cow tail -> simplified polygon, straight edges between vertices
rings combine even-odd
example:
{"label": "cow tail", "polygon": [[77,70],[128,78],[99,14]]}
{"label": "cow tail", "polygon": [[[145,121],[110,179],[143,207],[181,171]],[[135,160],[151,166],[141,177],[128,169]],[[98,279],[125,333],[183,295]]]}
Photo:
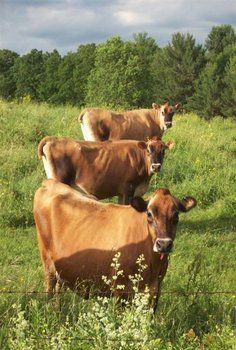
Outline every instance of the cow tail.
{"label": "cow tail", "polygon": [[49,141],[53,140],[53,137],[48,136],[44,137],[39,143],[38,146],[38,158],[41,159],[44,154],[45,157],[44,151],[43,153],[43,148],[46,144]]}
{"label": "cow tail", "polygon": [[79,117],[79,120],[81,124],[81,128],[83,135],[84,139],[87,141],[101,141],[99,136],[97,133],[96,127],[94,126],[94,122],[93,117],[88,109],[86,109],[82,111]]}
{"label": "cow tail", "polygon": [[87,110],[85,109],[83,109],[80,114],[78,118],[78,121],[81,123],[83,123],[83,119],[84,115],[85,114]]}

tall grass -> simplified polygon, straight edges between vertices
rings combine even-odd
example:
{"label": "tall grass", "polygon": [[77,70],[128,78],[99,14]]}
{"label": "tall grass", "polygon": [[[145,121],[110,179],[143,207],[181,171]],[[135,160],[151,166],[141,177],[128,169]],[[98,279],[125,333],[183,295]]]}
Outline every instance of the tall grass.
{"label": "tall grass", "polygon": [[[105,299],[93,298],[85,300],[69,291],[61,297],[61,311],[56,307],[54,299],[48,301],[44,294],[0,294],[0,349],[7,349],[195,349],[235,349],[234,327],[236,322],[236,303],[235,294],[224,294],[215,292],[227,291],[232,292],[236,290],[235,271],[235,173],[236,169],[235,152],[235,125],[232,119],[215,118],[210,122],[204,121],[194,114],[176,116],[174,125],[163,138],[167,141],[172,138],[175,142],[175,147],[166,157],[162,173],[153,178],[147,196],[157,187],[168,187],[174,195],[181,197],[192,194],[197,200],[199,206],[189,213],[181,215],[174,251],[171,255],[168,271],[163,284],[161,297],[156,315],[152,314],[142,298],[138,305],[131,301],[125,309],[114,299]],[[1,172],[0,177],[0,222],[1,226],[0,243],[1,250],[0,259],[1,270],[0,289],[2,293],[7,291],[24,292],[43,291],[43,273],[38,252],[36,236],[32,214],[32,201],[35,190],[39,187],[44,176],[42,164],[37,159],[37,145],[41,138],[47,135],[68,136],[81,139],[81,132],[77,119],[80,110],[70,107],[51,107],[45,104],[18,103],[7,103],[0,101],[1,140],[0,151]]]}

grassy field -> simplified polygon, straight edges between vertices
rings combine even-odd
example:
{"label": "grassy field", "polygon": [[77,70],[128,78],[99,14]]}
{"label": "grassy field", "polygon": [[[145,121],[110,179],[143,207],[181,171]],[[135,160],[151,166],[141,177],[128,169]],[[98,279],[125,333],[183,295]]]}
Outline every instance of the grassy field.
{"label": "grassy field", "polygon": [[0,349],[7,349],[164,349],[236,349],[235,333],[236,315],[236,295],[235,202],[236,148],[235,123],[230,119],[216,118],[210,122],[202,120],[193,114],[176,116],[173,128],[164,136],[165,141],[172,139],[176,144],[174,149],[166,157],[162,173],[152,179],[149,194],[157,187],[168,187],[174,195],[181,197],[188,195],[194,196],[198,202],[198,206],[188,214],[181,215],[174,251],[171,255],[168,271],[164,281],[158,309],[154,316],[149,308],[145,296],[139,295],[123,309],[115,299],[102,299],[92,298],[86,301],[69,291],[62,298],[61,311],[56,307],[54,299],[48,301],[43,293],[37,294],[32,292],[43,292],[43,272],[38,252],[36,236],[32,213],[32,199],[44,176],[42,164],[38,161],[36,153],[37,144],[41,138],[47,135],[69,136],[80,139],[81,133],[77,118],[80,110],[70,107],[51,107],[45,104],[18,103],[7,103],[0,101],[1,140],[0,157],[1,170],[0,177],[0,262],[1,266],[0,289]]}

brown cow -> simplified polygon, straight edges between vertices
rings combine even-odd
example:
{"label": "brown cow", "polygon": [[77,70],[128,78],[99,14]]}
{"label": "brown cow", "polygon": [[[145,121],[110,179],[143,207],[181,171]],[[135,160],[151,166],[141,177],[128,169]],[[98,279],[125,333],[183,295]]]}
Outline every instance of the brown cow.
{"label": "brown cow", "polygon": [[154,103],[153,102],[152,109],[141,109],[122,112],[118,112],[106,110],[99,108],[87,108],[82,111],[79,117],[83,134],[85,140],[92,141],[119,140],[121,139],[142,140],[146,140],[155,136],[161,137],[166,129],[172,127],[172,119],[175,112],[181,105],[170,106],[169,102],[167,102],[161,106]]}
{"label": "brown cow", "polygon": [[155,138],[147,142],[129,140],[100,142],[78,141],[68,138],[45,137],[39,144],[38,149],[38,154],[43,160],[45,170],[48,178],[56,179],[73,187],[77,186],[78,191],[89,194],[101,199],[119,195],[119,203],[129,204],[134,195],[142,196],[146,191],[152,174],[159,171],[161,167],[166,149],[171,149],[174,144],[172,141],[165,143],[159,139]]}
{"label": "brown cow", "polygon": [[124,290],[117,290],[116,294],[124,297],[133,291],[131,282],[128,276],[137,273],[137,266],[136,262],[141,253],[144,257],[147,267],[143,274],[143,280],[139,285],[139,291],[143,291],[147,284],[151,295],[157,297],[160,290],[160,284],[166,273],[168,265],[168,254],[172,248],[178,221],[179,212],[186,212],[196,206],[196,200],[190,196],[180,200],[173,196],[168,189],[159,189],[155,191],[149,201],[145,201],[137,196],[128,207],[116,204],[99,202],[85,197],[70,187],[54,180],[45,180],[41,188],[37,190],[34,200],[34,216],[37,229],[40,253],[45,272],[46,292],[51,293],[58,291],[59,283],[63,281],[72,289],[76,288],[87,297],[91,286],[95,286],[95,293],[102,295],[110,295],[109,287],[102,282],[102,276],[112,279],[115,270],[110,266],[115,253],[120,252],[120,268],[124,273],[116,280],[117,284],[125,286]]}

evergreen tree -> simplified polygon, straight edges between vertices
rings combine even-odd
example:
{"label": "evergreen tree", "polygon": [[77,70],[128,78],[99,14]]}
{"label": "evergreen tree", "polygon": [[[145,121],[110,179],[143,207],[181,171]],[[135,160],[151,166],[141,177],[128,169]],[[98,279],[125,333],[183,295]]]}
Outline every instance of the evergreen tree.
{"label": "evergreen tree", "polygon": [[223,106],[222,110],[222,114],[228,117],[236,117],[236,49],[235,51],[235,55],[232,55],[229,61],[226,66],[224,77],[225,88],[224,89],[222,95]]}
{"label": "evergreen tree", "polygon": [[56,103],[58,102],[59,80],[58,73],[59,65],[61,61],[61,57],[57,50],[52,51],[54,52],[44,54],[43,57],[45,70],[44,74],[44,78],[41,82],[39,88],[40,99],[47,102]]}
{"label": "evergreen tree", "polygon": [[222,53],[225,49],[228,46],[236,43],[236,35],[234,29],[231,25],[222,25],[218,26],[214,26],[208,35],[205,44],[206,49],[210,56],[215,56]]}
{"label": "evergreen tree", "polygon": [[172,36],[172,42],[162,49],[157,51],[152,67],[156,90],[155,93],[155,100],[161,102],[168,100],[172,102],[180,102],[186,108],[190,99],[194,92],[194,83],[205,63],[204,51],[200,45],[196,45],[195,40],[189,33],[185,34],[177,33]]}
{"label": "evergreen tree", "polygon": [[0,51],[0,97],[7,99],[9,99],[13,98],[15,93],[16,87],[15,81],[13,75],[12,68],[14,65],[16,59],[19,55],[15,52],[9,50],[3,49],[1,50]]}
{"label": "evergreen tree", "polygon": [[205,45],[208,50],[207,59],[207,64],[205,68],[196,83],[196,88],[195,93],[189,105],[207,120],[217,115],[228,116],[235,112],[235,102],[234,87],[235,81],[234,76],[229,76],[235,73],[235,69],[232,64],[235,62],[236,50],[235,32],[232,27],[227,25],[215,27],[214,26],[208,37]]}
{"label": "evergreen tree", "polygon": [[16,82],[16,97],[22,97],[28,95],[35,100],[40,100],[40,92],[39,88],[40,84],[44,77],[44,64],[43,55],[42,51],[39,51],[34,48],[31,52],[16,59],[13,69],[14,78]]}

